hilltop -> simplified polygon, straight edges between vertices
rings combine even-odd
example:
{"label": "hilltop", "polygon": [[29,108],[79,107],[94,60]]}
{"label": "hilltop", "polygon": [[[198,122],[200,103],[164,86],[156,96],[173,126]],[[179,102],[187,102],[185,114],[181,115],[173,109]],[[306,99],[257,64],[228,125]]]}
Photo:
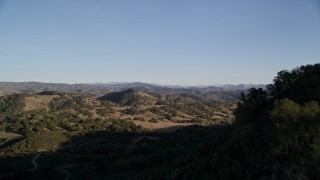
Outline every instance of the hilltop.
{"label": "hilltop", "polygon": [[118,104],[125,105],[154,105],[156,102],[156,98],[152,96],[142,92],[140,92],[134,89],[127,89],[127,90],[119,92],[113,92],[101,97],[100,100],[110,101]]}

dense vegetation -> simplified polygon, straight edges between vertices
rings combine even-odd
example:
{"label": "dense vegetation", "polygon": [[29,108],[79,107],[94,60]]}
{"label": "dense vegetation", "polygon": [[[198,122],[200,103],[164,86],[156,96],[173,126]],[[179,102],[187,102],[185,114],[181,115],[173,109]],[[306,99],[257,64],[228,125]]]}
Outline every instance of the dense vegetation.
{"label": "dense vegetation", "polygon": [[[50,111],[42,110],[24,112],[15,110],[23,107],[21,99],[24,95],[13,96],[1,98],[1,126],[3,130],[21,133],[24,137],[0,146],[0,163],[7,165],[0,168],[0,178],[37,179],[61,179],[65,178],[78,179],[206,179],[320,179],[320,83],[320,64],[299,67],[291,71],[280,71],[272,84],[266,89],[251,89],[242,95],[235,113],[235,120],[233,124],[215,124],[211,126],[194,126],[172,133],[165,133],[151,132],[141,127],[135,125],[132,121],[106,118],[91,118],[80,112],[83,107],[88,110],[94,110],[91,103],[75,96],[63,95],[53,100],[50,105]],[[169,101],[164,101],[155,106],[142,109],[136,106],[122,110],[124,114],[138,114],[150,112],[167,119],[186,113],[200,119],[205,118],[209,119],[218,112],[231,111],[227,107],[215,102],[201,102],[190,99],[182,98]],[[104,99],[96,110],[98,114],[106,115],[114,113],[113,104],[108,102]],[[38,168],[34,170],[32,160],[37,157]],[[232,106],[232,103],[223,105]]]}
{"label": "dense vegetation", "polygon": [[[320,179],[319,159],[320,151],[320,109],[319,105],[320,99],[320,64],[302,66],[291,71],[280,71],[274,80],[274,84],[270,85],[266,91],[259,89],[250,89],[246,95],[242,94],[242,102],[238,107],[235,127],[235,131],[241,131],[243,138],[238,142],[243,142],[238,149],[242,152],[239,157],[247,157],[251,156],[250,160],[246,160],[246,168],[250,168],[250,173],[246,172],[243,176],[255,178],[253,177],[276,177],[282,179]],[[245,166],[238,166],[240,170]]]}
{"label": "dense vegetation", "polygon": [[153,97],[143,96],[139,95],[139,92],[133,89],[129,89],[124,91],[118,92],[113,92],[106,95],[100,98],[101,100],[105,100],[120,104],[121,105],[138,105],[143,104],[147,105],[149,104],[153,104],[154,99],[151,98]]}

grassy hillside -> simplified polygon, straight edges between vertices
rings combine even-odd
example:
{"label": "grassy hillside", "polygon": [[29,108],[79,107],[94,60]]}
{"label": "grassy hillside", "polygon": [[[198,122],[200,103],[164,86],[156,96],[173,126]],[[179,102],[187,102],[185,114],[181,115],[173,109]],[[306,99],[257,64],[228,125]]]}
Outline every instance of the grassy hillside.
{"label": "grassy hillside", "polygon": [[[1,129],[7,131],[25,134],[33,131],[48,130],[57,130],[74,131],[86,129],[95,129],[93,128],[103,129],[104,127],[97,127],[99,123],[90,128],[88,124],[92,121],[103,122],[108,122],[113,119],[120,119],[129,121],[147,128],[152,126],[148,123],[154,123],[151,129],[160,129],[164,127],[177,126],[177,122],[181,126],[196,124],[217,124],[222,122],[229,123],[233,121],[233,110],[236,104],[232,102],[213,102],[209,103],[193,100],[182,96],[172,100],[163,101],[150,95],[134,90],[130,89],[122,92],[112,93],[107,95],[103,98],[97,99],[94,97],[77,93],[62,93],[45,91],[37,94],[21,94],[6,96],[0,98],[1,107],[0,120]],[[110,98],[108,102],[106,97]]]}
{"label": "grassy hillside", "polygon": [[20,91],[12,89],[6,88],[1,88],[0,86],[0,96],[3,96],[8,95],[22,93]]}
{"label": "grassy hillside", "polygon": [[129,105],[127,106],[136,105],[151,105],[155,104],[156,98],[144,93],[137,91],[133,89],[129,89],[124,91],[118,92],[113,92],[101,97],[100,100],[109,101],[122,105]]}
{"label": "grassy hillside", "polygon": [[[27,94],[22,94],[0,97],[0,124],[3,132],[13,132],[22,135],[17,138],[5,137],[9,139],[0,145],[0,179],[138,179],[267,179],[320,179],[320,122],[319,90],[320,84],[320,64],[302,66],[291,71],[285,71],[279,72],[274,81],[267,89],[251,89],[246,93],[242,94],[233,116],[234,102],[199,101],[192,98],[183,96],[167,99],[159,97],[155,99],[156,104],[146,104],[136,100],[131,106],[120,103],[127,92],[137,97],[129,97],[135,100],[141,98],[139,91],[129,90],[125,93],[118,93],[120,101],[114,102],[99,99],[78,93],[46,94],[50,97],[54,96],[51,101],[44,104],[49,108],[38,107],[40,109],[24,110],[31,98],[40,99],[45,95]],[[175,128],[180,123],[193,123],[194,125],[182,129]],[[160,131],[153,131],[138,125],[145,125],[150,128],[161,124]],[[175,126],[162,126],[170,121]],[[145,121],[146,116],[152,120]],[[116,115],[120,118],[109,118]]]}

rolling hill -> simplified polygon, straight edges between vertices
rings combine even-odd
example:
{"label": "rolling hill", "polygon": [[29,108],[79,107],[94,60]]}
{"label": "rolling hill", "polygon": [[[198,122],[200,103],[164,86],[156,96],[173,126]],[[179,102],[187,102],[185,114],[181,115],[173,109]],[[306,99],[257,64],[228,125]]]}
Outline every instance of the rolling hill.
{"label": "rolling hill", "polygon": [[198,100],[223,100],[221,101],[237,100],[239,97],[241,92],[245,92],[249,88],[254,87],[265,88],[265,85],[225,85],[217,87],[218,86],[209,86],[205,87],[201,86],[194,87],[174,86],[157,85],[153,84],[136,82],[134,83],[106,83],[84,84],[71,84],[51,83],[29,82],[0,82],[0,96],[3,95],[17,93],[21,92],[26,93],[38,93],[44,91],[53,91],[73,93],[80,93],[90,95],[96,97],[100,97],[106,95],[107,93],[124,91],[128,89],[134,89],[155,96],[159,95],[169,96],[174,95],[191,96]]}
{"label": "rolling hill", "polygon": [[109,101],[122,105],[154,105],[156,102],[157,101],[155,97],[152,96],[142,92],[140,92],[134,89],[127,89],[127,90],[119,92],[112,92],[106,95],[99,98],[101,100]]}

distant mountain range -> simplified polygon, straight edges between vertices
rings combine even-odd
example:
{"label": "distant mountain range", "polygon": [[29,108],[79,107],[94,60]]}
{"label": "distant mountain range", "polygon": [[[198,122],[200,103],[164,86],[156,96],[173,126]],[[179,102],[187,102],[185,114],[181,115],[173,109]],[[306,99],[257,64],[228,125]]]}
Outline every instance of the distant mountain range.
{"label": "distant mountain range", "polygon": [[111,92],[119,91],[123,91],[129,89],[135,89],[142,92],[158,96],[162,94],[169,95],[173,95],[177,94],[185,96],[189,96],[194,98],[212,100],[233,100],[238,99],[240,93],[245,91],[250,88],[264,88],[267,86],[263,84],[254,85],[256,84],[243,84],[233,85],[229,84],[216,86],[197,86],[193,87],[185,86],[159,85],[148,83],[137,82],[127,83],[102,83],[80,84],[47,83],[35,82],[0,82],[0,96],[17,93],[36,93],[44,91],[55,91],[73,93],[81,93],[90,95],[98,97],[107,94]]}

